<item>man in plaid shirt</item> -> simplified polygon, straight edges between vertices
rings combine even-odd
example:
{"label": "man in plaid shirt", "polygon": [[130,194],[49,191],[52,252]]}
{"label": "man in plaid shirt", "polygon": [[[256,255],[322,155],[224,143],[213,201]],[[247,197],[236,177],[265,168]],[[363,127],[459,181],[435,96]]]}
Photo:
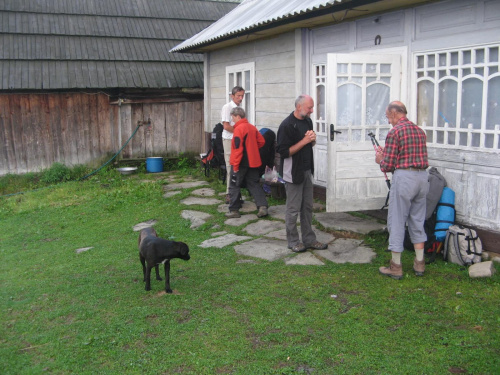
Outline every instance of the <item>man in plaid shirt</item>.
{"label": "man in plaid shirt", "polygon": [[406,117],[407,113],[405,105],[397,100],[389,104],[386,110],[386,116],[389,122],[393,127],[386,136],[385,147],[377,152],[375,161],[379,164],[382,172],[393,172],[392,184],[390,192],[387,222],[389,234],[389,249],[392,255],[389,267],[380,267],[380,273],[399,280],[403,277],[401,257],[405,232],[405,226],[407,222],[411,240],[414,245],[416,256],[413,266],[413,270],[417,276],[422,276],[425,270],[424,249],[424,244],[427,238],[424,228],[426,209],[426,196],[429,189],[427,167],[428,169],[428,161],[425,132]]}

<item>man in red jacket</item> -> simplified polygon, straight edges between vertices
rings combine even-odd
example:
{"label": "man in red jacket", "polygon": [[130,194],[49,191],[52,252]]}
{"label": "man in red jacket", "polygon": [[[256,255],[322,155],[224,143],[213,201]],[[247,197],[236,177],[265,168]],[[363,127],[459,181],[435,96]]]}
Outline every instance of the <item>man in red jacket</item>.
{"label": "man in red jacket", "polygon": [[262,217],[267,216],[268,212],[267,210],[268,204],[264,192],[259,183],[260,177],[259,172],[259,168],[262,164],[260,156],[259,149],[264,146],[265,140],[256,127],[248,122],[244,109],[240,107],[236,107],[231,110],[231,117],[235,124],[231,146],[231,154],[230,158],[231,172],[231,179],[229,189],[230,200],[229,207],[229,212],[225,216],[229,218],[240,218],[239,210],[241,207],[241,197],[240,190],[242,186],[245,186],[253,197],[256,204],[259,210],[257,216]]}

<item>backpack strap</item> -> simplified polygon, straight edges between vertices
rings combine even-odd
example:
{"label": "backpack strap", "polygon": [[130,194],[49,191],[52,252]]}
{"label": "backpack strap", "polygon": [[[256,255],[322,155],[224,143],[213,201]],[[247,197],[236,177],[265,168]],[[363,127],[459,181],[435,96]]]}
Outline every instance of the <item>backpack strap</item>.
{"label": "backpack strap", "polygon": [[450,232],[448,229],[447,231],[444,243],[443,255],[443,259],[446,260],[447,260],[448,250],[448,246],[450,234]]}
{"label": "backpack strap", "polygon": [[462,265],[466,265],[468,262],[465,261],[462,256],[460,249],[459,242],[460,244],[459,237],[460,236],[465,236],[465,234],[460,232],[457,232],[454,239],[455,247],[457,254],[457,255],[460,260],[462,264]]}
{"label": "backpack strap", "polygon": [[[467,254],[481,255],[481,254],[477,252],[476,243],[476,239],[477,241],[478,237],[477,235],[474,237],[470,228],[467,228],[469,235],[467,235],[466,234],[465,239],[467,242],[468,243]],[[471,248],[471,242],[473,246],[473,251]]]}

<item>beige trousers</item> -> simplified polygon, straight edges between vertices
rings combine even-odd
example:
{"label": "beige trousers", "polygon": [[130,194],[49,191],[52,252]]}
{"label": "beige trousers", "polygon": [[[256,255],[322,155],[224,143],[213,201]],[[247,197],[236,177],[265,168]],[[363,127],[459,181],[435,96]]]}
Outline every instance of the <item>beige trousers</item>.
{"label": "beige trousers", "polygon": [[230,139],[226,139],[222,139],[224,151],[224,158],[226,166],[226,173],[227,171],[226,178],[226,194],[229,194],[230,178],[231,167],[230,163],[231,145],[232,140]]}

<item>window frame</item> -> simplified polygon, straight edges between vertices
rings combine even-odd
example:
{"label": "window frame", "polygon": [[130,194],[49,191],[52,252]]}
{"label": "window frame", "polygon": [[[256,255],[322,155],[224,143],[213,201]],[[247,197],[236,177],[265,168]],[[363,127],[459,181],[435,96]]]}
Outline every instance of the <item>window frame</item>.
{"label": "window frame", "polygon": [[[250,123],[255,124],[255,62],[250,62],[241,64],[226,66],[225,78],[226,84],[227,102],[231,101],[231,92],[232,88],[238,85],[242,86],[245,90],[245,96],[241,106],[245,109],[247,118]],[[245,87],[245,72],[249,72],[249,87]],[[242,80],[240,84],[237,78],[240,73]]]}

